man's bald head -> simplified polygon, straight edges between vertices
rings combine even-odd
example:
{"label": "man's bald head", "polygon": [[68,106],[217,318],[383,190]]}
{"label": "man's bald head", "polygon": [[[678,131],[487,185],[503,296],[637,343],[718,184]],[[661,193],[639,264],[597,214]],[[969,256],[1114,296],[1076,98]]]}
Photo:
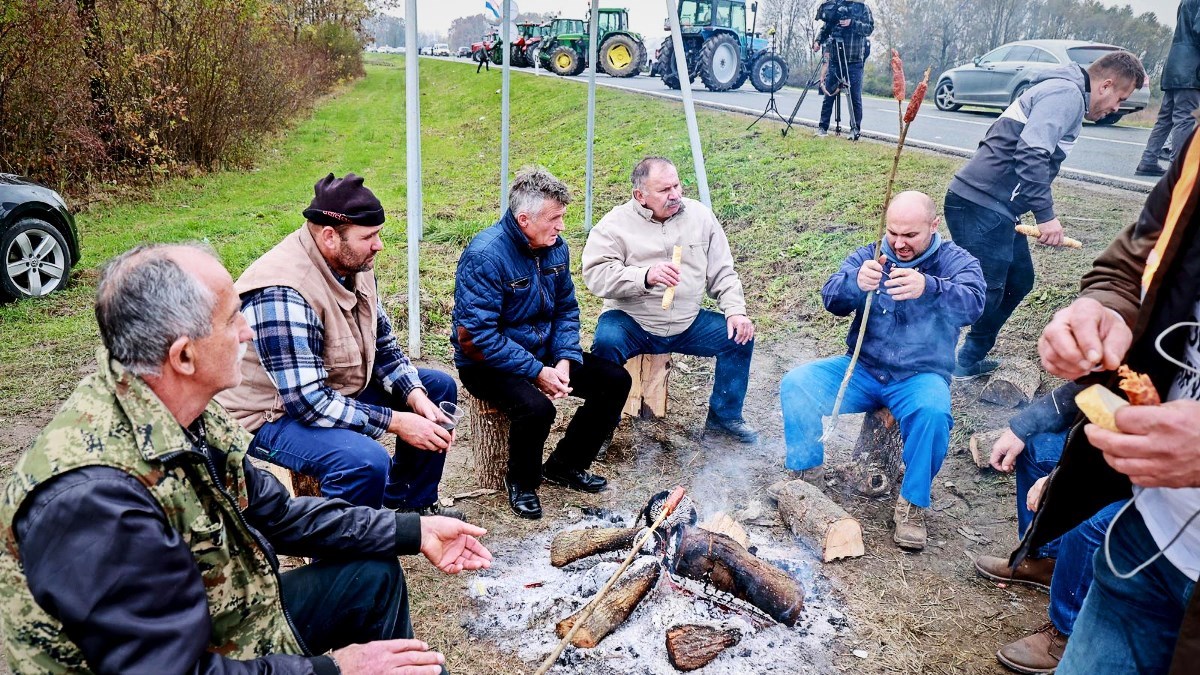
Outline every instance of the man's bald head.
{"label": "man's bald head", "polygon": [[933,200],[923,192],[917,191],[905,191],[893,196],[887,212],[887,219],[890,223],[893,218],[907,220],[920,219],[927,223],[933,222],[937,217],[936,206]]}
{"label": "man's bald head", "polygon": [[919,191],[905,191],[894,196],[888,207],[886,217],[886,236],[888,243],[901,261],[910,261],[922,255],[928,248],[939,223],[935,204],[929,196]]}

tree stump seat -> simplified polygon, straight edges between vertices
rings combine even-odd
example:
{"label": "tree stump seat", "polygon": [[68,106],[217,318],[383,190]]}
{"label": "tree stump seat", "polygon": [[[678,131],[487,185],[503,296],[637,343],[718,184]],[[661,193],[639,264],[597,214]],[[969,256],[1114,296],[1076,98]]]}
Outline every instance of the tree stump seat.
{"label": "tree stump seat", "polygon": [[646,354],[633,357],[626,362],[624,366],[632,378],[632,385],[623,412],[627,416],[648,419],[662,418],[666,416],[668,396],[668,382],[671,365],[671,354]]}
{"label": "tree stump seat", "polygon": [[851,454],[851,463],[849,467],[849,479],[855,482],[854,487],[860,493],[867,496],[879,496],[890,492],[892,488],[898,486],[904,471],[903,458],[903,443],[898,422],[887,408],[881,408],[864,416],[859,436]]}
{"label": "tree stump seat", "polygon": [[470,443],[478,485],[482,488],[503,491],[508,465],[508,450],[510,423],[507,415],[486,401],[476,398],[463,388],[462,392],[468,412],[471,436]]}

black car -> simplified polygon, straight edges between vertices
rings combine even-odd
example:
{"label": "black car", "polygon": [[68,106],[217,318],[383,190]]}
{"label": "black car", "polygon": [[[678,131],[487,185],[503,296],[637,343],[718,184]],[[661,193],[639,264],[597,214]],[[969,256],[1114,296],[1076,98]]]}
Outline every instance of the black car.
{"label": "black car", "polygon": [[0,173],[0,300],[43,296],[66,286],[72,267],[79,259],[78,236],[74,219],[62,197],[52,189],[16,175]]}

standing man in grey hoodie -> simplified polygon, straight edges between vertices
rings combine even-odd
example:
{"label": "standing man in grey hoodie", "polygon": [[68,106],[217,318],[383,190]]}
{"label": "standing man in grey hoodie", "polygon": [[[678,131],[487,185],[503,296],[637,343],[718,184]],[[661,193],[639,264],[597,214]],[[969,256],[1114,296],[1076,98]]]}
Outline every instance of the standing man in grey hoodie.
{"label": "standing man in grey hoodie", "polygon": [[955,242],[979,259],[987,286],[986,305],[982,316],[972,325],[957,356],[953,380],[969,380],[991,372],[1000,364],[985,357],[994,345],[1001,327],[1033,286],[1034,271],[1027,241],[1013,230],[1023,214],[1031,211],[1041,232],[1038,242],[1057,247],[1063,240],[1063,228],[1055,212],[1050,185],[1081,132],[1083,119],[1094,121],[1106,117],[1143,84],[1146,75],[1138,58],[1125,51],[1112,51],[1091,64],[1086,70],[1075,64],[1048,71],[1035,78],[1032,86],[1007,108],[982,139],[974,156],[953,178],[945,199],[945,220]]}
{"label": "standing man in grey hoodie", "polygon": [[1166,172],[1158,162],[1159,151],[1170,137],[1171,154],[1169,158],[1173,161],[1197,124],[1193,114],[1200,105],[1200,0],[1182,0],[1177,11],[1177,20],[1172,44],[1163,69],[1161,84],[1164,94],[1156,121],[1147,142],[1147,146],[1135,171],[1136,175],[1161,176]]}

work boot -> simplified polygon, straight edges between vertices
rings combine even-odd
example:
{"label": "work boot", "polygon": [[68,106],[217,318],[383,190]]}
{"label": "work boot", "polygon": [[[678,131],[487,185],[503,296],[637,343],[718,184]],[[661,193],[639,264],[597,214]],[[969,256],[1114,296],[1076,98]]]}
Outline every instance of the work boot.
{"label": "work boot", "polygon": [[590,493],[597,493],[603,490],[607,484],[607,479],[585,470],[573,469],[560,464],[551,459],[547,461],[543,467],[543,477],[547,481],[573,489]]}
{"label": "work boot", "polygon": [[1069,638],[1057,630],[1051,622],[1047,622],[1033,633],[1025,637],[1001,647],[996,655],[1000,663],[1017,672],[1031,675],[1053,673],[1058,666]]}
{"label": "work boot", "polygon": [[467,521],[465,513],[458,509],[451,507],[442,507],[439,503],[435,502],[434,504],[421,508],[399,508],[395,509],[397,513],[414,512],[421,516],[441,516],[458,519],[465,522]]}
{"label": "work boot", "polygon": [[925,547],[927,539],[927,531],[925,523],[925,509],[913,505],[902,497],[898,497],[893,516],[894,530],[893,540],[902,549],[913,551],[920,551]]}
{"label": "work boot", "polygon": [[542,509],[536,492],[532,490],[527,490],[511,482],[506,477],[505,481],[510,507],[517,516],[527,519],[540,519],[542,515]]}
{"label": "work boot", "polygon": [[742,443],[753,444],[758,441],[758,432],[748,425],[743,419],[729,420],[723,420],[715,416],[710,408],[705,423],[705,435],[711,431],[719,432],[733,437]]}
{"label": "work boot", "polygon": [[1140,162],[1135,170],[1135,175],[1146,176],[1160,176],[1164,175],[1166,171],[1155,161],[1153,162]]}
{"label": "work boot", "polygon": [[1006,583],[1023,584],[1048,592],[1055,564],[1055,558],[1026,558],[1014,569],[1010,567],[1006,558],[983,555],[975,559],[975,568],[978,575],[994,581]]}
{"label": "work boot", "polygon": [[966,381],[975,379],[990,374],[994,371],[1001,365],[999,360],[985,358],[973,364],[966,365],[956,364],[952,376],[952,381]]}

